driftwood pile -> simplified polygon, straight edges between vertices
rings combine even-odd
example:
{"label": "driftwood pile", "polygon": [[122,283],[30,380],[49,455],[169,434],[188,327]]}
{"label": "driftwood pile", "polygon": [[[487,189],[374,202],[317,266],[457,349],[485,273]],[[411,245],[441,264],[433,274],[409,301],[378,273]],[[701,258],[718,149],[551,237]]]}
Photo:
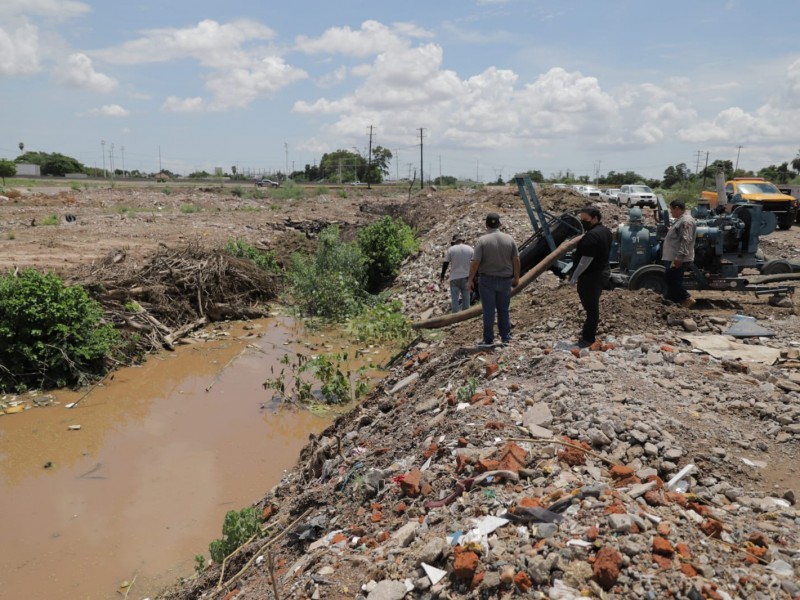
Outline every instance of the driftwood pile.
{"label": "driftwood pile", "polygon": [[179,249],[173,249],[163,246],[142,265],[128,261],[125,250],[114,251],[101,261],[88,265],[75,277],[105,309],[105,318],[124,332],[135,334],[135,344],[137,352],[150,352],[162,347],[172,349],[178,340],[207,323],[227,319],[243,319],[264,317],[268,310],[265,302],[275,297],[279,287],[278,274],[266,272],[248,260],[237,258],[219,249],[207,249],[195,243]]}

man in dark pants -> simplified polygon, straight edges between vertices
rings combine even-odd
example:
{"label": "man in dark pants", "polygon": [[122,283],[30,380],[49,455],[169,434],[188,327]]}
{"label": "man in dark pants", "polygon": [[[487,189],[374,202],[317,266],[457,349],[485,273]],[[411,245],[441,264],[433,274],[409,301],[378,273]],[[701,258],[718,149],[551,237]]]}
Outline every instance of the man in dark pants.
{"label": "man in dark pants", "polygon": [[475,246],[468,277],[469,290],[475,290],[475,277],[479,274],[479,286],[483,315],[483,335],[479,345],[484,346],[492,346],[494,342],[494,324],[496,312],[498,329],[502,343],[507,344],[511,342],[511,325],[509,308],[512,288],[519,283],[520,273],[520,260],[517,246],[512,237],[500,231],[500,217],[495,213],[488,213],[486,220],[486,233],[479,238]]}
{"label": "man in dark pants", "polygon": [[662,246],[662,258],[665,267],[664,280],[666,287],[665,299],[689,309],[696,301],[689,295],[683,284],[684,274],[687,268],[694,261],[695,248],[696,226],[694,219],[685,209],[684,201],[674,200],[670,204],[670,213],[675,220],[668,231]]}
{"label": "man in dark pants", "polygon": [[586,316],[578,346],[582,348],[591,346],[595,342],[600,315],[599,301],[609,267],[608,261],[612,243],[612,235],[609,229],[601,224],[601,214],[598,208],[590,206],[581,210],[579,216],[585,233],[577,245],[574,257],[575,266],[569,284],[577,284],[577,291]]}

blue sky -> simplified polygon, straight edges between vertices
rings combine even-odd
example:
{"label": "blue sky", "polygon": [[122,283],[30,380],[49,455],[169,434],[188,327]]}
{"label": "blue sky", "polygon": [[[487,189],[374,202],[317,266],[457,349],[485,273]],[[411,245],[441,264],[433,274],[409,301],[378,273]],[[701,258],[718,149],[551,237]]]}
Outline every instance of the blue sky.
{"label": "blue sky", "polygon": [[402,3],[273,1],[145,0],[119,2],[88,0],[0,0],[0,104],[4,121],[0,135],[0,158],[14,158],[22,141],[26,149],[71,154],[89,166],[110,166],[112,143],[115,167],[132,169],[155,171],[161,165],[179,173],[236,165],[240,171],[268,171],[302,166],[337,148],[367,150],[369,126],[374,126],[374,143],[396,152],[391,174],[403,176],[419,164],[419,128],[424,128],[425,172],[489,180],[534,168],[548,175],[569,169],[578,174],[632,170],[658,178],[667,166],[685,162],[694,170],[698,156],[734,160],[741,145],[740,167],[753,169],[793,159],[800,148],[800,3],[795,0],[675,0],[667,4],[638,0],[408,0]]}

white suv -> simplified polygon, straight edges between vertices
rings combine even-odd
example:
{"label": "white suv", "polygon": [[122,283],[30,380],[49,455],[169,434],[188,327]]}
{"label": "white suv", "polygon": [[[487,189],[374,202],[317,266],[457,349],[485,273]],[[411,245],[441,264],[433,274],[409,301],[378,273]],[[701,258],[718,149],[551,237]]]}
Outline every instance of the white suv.
{"label": "white suv", "polygon": [[637,184],[635,185],[623,185],[618,194],[618,205],[623,206],[632,207],[637,205],[641,207],[645,206],[656,207],[656,197],[651,188],[645,185]]}

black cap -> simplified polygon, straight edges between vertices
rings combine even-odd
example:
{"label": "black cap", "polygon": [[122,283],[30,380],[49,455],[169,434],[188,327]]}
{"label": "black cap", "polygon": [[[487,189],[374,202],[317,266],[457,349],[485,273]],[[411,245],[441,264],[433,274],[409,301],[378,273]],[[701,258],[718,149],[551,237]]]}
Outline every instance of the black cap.
{"label": "black cap", "polygon": [[486,224],[488,227],[495,228],[499,227],[500,223],[500,216],[496,213],[489,213],[486,218]]}
{"label": "black cap", "polygon": [[672,200],[670,203],[670,207],[674,208],[678,208],[681,210],[685,210],[685,202],[681,200],[675,199],[677,200]]}
{"label": "black cap", "polygon": [[459,233],[454,233],[451,239],[451,243],[463,242],[465,238],[463,234]]}

